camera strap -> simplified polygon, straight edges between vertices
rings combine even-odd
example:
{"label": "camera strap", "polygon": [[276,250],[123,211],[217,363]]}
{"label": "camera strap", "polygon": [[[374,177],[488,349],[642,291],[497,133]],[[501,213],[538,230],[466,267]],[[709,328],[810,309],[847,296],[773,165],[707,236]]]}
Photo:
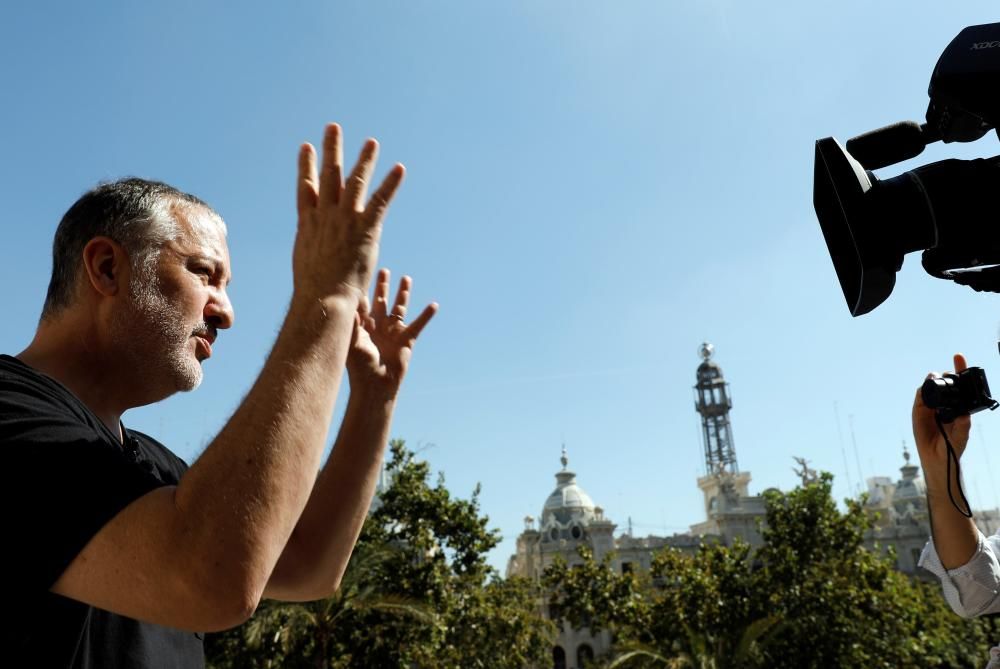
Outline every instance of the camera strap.
{"label": "camera strap", "polygon": [[[951,443],[945,430],[939,413],[935,411],[935,421],[944,440],[947,448],[947,456],[946,460],[947,464],[946,472],[947,480],[947,488],[949,499],[954,507],[964,516],[971,519],[973,516],[970,505],[962,489],[959,459]],[[953,496],[951,488],[951,466],[953,459],[954,461],[958,490],[965,507],[965,511],[957,504]]]}

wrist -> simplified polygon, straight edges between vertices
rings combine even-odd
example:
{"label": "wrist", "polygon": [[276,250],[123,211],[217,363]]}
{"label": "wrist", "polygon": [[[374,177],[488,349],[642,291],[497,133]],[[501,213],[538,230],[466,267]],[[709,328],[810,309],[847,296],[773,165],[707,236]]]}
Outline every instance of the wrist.
{"label": "wrist", "polygon": [[335,371],[337,379],[341,376],[349,348],[357,311],[356,303],[342,297],[333,297],[322,300],[305,298],[301,294],[293,296],[271,355],[279,355],[282,360],[289,363],[308,360],[321,361],[326,365],[327,373]]}
{"label": "wrist", "polygon": [[[926,492],[929,497],[943,497],[947,499],[949,482],[946,469],[942,466],[941,470],[935,469],[928,470],[926,467],[923,472]],[[956,479],[953,473],[951,482],[954,487]]]}
{"label": "wrist", "polygon": [[381,411],[390,412],[394,407],[399,388],[397,384],[388,384],[383,381],[374,381],[362,382],[360,378],[362,373],[351,374],[349,370],[348,377],[350,385],[350,393],[348,402],[349,408],[353,406],[366,411]]}
{"label": "wrist", "polygon": [[961,515],[959,509],[966,508],[967,502],[963,501],[962,487],[957,478],[952,478],[950,486],[942,476],[939,480],[931,481],[926,481],[926,495],[928,504],[935,514],[957,515]]}
{"label": "wrist", "polygon": [[308,323],[322,325],[331,322],[338,322],[346,320],[353,323],[361,301],[360,292],[348,290],[320,297],[303,291],[294,291],[289,309],[289,318]]}

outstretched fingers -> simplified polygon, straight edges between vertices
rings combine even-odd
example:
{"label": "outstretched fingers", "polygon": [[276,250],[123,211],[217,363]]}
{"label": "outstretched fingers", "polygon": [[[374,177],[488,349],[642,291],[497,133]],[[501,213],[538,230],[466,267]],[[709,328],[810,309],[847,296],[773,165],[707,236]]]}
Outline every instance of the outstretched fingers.
{"label": "outstretched fingers", "polygon": [[389,172],[377,190],[372,196],[365,210],[366,217],[372,225],[377,225],[383,219],[388,208],[405,175],[405,167],[400,163],[396,163]]}
{"label": "outstretched fingers", "polygon": [[388,310],[389,286],[390,271],[384,268],[379,271],[376,281],[374,297],[373,317],[379,322],[387,316]]}
{"label": "outstretched fingers", "polygon": [[439,308],[438,303],[432,303],[425,307],[418,317],[407,326],[403,333],[407,337],[411,340],[415,340],[437,312]]}
{"label": "outstretched fingers", "polygon": [[362,147],[358,160],[344,186],[340,202],[341,206],[358,212],[363,211],[362,206],[366,196],[368,184],[374,171],[378,153],[378,142],[370,137]]}
{"label": "outstretched fingers", "polygon": [[405,318],[409,301],[412,284],[412,279],[408,276],[403,276],[400,281],[395,300],[390,314],[396,319],[402,322]]}
{"label": "outstretched fingers", "polygon": [[339,202],[343,188],[343,161],[342,130],[336,122],[327,125],[324,137],[321,178],[319,184],[319,202],[328,205],[335,205]]}
{"label": "outstretched fingers", "polygon": [[300,222],[304,219],[304,214],[316,206],[318,195],[318,187],[319,183],[316,171],[316,155],[313,146],[305,142],[300,148],[298,159],[297,198],[297,206]]}

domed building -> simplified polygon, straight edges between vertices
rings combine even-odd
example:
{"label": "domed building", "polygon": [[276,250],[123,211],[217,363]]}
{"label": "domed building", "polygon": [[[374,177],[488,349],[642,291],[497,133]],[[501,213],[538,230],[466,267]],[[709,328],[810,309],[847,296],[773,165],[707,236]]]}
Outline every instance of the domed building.
{"label": "domed building", "polygon": [[596,517],[598,508],[594,504],[589,495],[576,483],[576,474],[568,470],[568,459],[565,447],[563,447],[561,460],[562,470],[556,473],[557,486],[545,501],[541,517],[541,528],[545,541],[558,541],[562,539],[581,540],[586,529]]}
{"label": "domed building", "polygon": [[[560,470],[555,473],[556,485],[543,503],[539,517],[526,516],[524,530],[517,538],[516,553],[509,558],[506,574],[540,581],[544,570],[559,556],[571,565],[581,562],[577,549],[585,544],[599,561],[612,554],[611,567],[620,573],[649,569],[655,554],[668,546],[693,554],[703,542],[731,543],[738,538],[757,548],[762,542],[759,527],[765,516],[764,498],[749,494],[750,473],[738,467],[729,416],[733,401],[721,369],[713,359],[714,348],[706,342],[700,349],[702,361],[696,372],[695,408],[701,417],[705,466],[704,475],[696,479],[704,500],[703,520],[691,524],[689,532],[668,537],[656,536],[634,537],[629,519],[627,531],[617,533],[617,527],[579,483],[563,446]],[[917,466],[904,446],[901,478],[875,477],[868,479],[868,496],[865,509],[877,516],[874,527],[864,536],[867,548],[886,552],[893,545],[899,571],[928,575],[916,565],[930,533],[925,486]],[[551,662],[544,665],[556,669],[580,669],[596,665],[592,661],[610,649],[610,635],[607,631],[574,630],[551,602],[539,602],[547,618],[558,622],[560,632],[552,648]],[[985,535],[994,534],[1000,527],[1000,510],[975,511],[975,523]],[[803,458],[795,458],[802,470],[796,470],[805,485],[816,480],[817,474]]]}
{"label": "domed building", "polygon": [[[562,469],[555,473],[556,486],[546,499],[539,518],[526,516],[524,530],[517,539],[516,553],[508,560],[507,577],[518,576],[540,580],[545,569],[558,556],[571,565],[581,562],[577,550],[580,545],[588,546],[597,561],[612,553],[611,567],[620,573],[650,569],[654,554],[669,546],[692,554],[705,542],[730,542],[737,538],[756,546],[760,544],[758,525],[764,514],[763,498],[748,495],[750,474],[738,468],[728,415],[732,405],[728,388],[720,367],[712,358],[714,350],[707,342],[699,349],[703,361],[696,371],[695,408],[702,416],[706,474],[696,481],[704,496],[705,520],[692,525],[689,533],[661,536],[634,537],[631,528],[615,537],[617,527],[583,489],[570,469],[565,446],[561,458]],[[604,630],[595,635],[588,629],[574,630],[549,601],[542,604],[546,617],[558,622],[560,632],[552,650],[552,668],[557,669],[582,669],[610,648],[610,634]]]}
{"label": "domed building", "polygon": [[[540,580],[545,569],[559,556],[570,565],[581,562],[577,550],[580,545],[588,546],[598,561],[613,552],[612,567],[618,571],[627,572],[633,569],[649,569],[654,552],[668,546],[694,551],[703,539],[689,535],[635,538],[629,533],[615,537],[616,524],[604,516],[603,509],[595,503],[577,481],[575,473],[568,468],[570,463],[564,446],[561,458],[562,469],[555,473],[556,487],[546,499],[539,518],[525,517],[525,528],[517,540],[516,554],[509,559],[506,574]],[[558,622],[560,631],[552,650],[552,666],[556,669],[582,669],[591,665],[592,661],[610,647],[610,635],[606,630],[593,635],[589,629],[574,630],[568,622],[562,620],[558,609],[548,601],[542,606],[546,617]]]}
{"label": "domed building", "polygon": [[[904,442],[903,451],[904,465],[900,468],[901,478],[894,483],[889,477],[872,477],[867,480],[868,496],[865,506],[866,511],[875,516],[875,525],[865,536],[865,547],[886,553],[892,545],[896,554],[896,568],[905,573],[931,578],[930,574],[917,568],[919,557],[931,533],[930,520],[927,505],[925,484],[920,476],[920,468],[910,462],[911,456]],[[988,536],[1000,529],[1000,509],[973,510],[973,520],[982,533]],[[956,501],[960,497],[955,490]]]}

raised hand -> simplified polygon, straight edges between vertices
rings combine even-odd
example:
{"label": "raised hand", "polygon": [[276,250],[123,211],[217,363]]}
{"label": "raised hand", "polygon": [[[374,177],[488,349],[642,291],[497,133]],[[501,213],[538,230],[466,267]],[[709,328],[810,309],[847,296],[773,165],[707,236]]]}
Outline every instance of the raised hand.
{"label": "raised hand", "polygon": [[370,314],[358,313],[351,347],[346,360],[352,391],[376,391],[392,397],[397,393],[410,361],[414,344],[418,336],[438,310],[437,303],[430,303],[408,326],[405,322],[412,284],[412,279],[406,275],[401,279],[393,306],[388,308],[390,271],[384,268],[378,273],[374,294],[374,304]]}
{"label": "raised hand", "polygon": [[308,142],[300,147],[297,192],[298,227],[293,258],[293,268],[296,299],[323,300],[329,297],[344,296],[357,300],[363,315],[367,315],[367,294],[373,271],[377,261],[382,222],[391,200],[402,181],[405,171],[403,164],[395,164],[366,205],[365,200],[377,159],[378,143],[370,138],[364,143],[358,161],[344,183],[343,179],[342,134],[338,124],[329,124],[326,128],[323,145],[322,168],[317,175],[315,150]]}
{"label": "raised hand", "polygon": [[[924,404],[920,388],[915,397],[912,414],[913,429],[916,445],[925,473],[927,484],[945,483],[947,467],[947,446],[935,419],[935,411]],[[961,457],[966,447],[971,429],[971,418],[967,415],[958,417],[954,421],[943,426],[957,457]],[[967,362],[963,355],[957,353],[953,359],[956,374],[968,368]],[[930,374],[927,378],[936,378],[938,374]]]}

